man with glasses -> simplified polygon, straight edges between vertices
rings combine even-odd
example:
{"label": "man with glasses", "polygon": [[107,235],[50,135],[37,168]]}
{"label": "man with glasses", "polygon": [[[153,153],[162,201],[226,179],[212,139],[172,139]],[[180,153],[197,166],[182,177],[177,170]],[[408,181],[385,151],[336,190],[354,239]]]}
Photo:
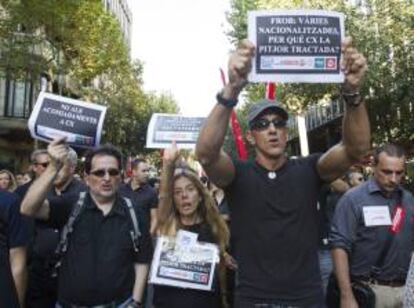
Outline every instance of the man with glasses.
{"label": "man with glasses", "polygon": [[200,133],[196,148],[196,153],[210,179],[218,186],[225,190],[231,214],[231,231],[235,258],[238,264],[238,278],[236,288],[235,307],[323,307],[321,280],[318,262],[318,224],[317,201],[319,191],[323,182],[331,182],[346,172],[350,166],[363,157],[370,147],[370,133],[368,117],[359,92],[361,82],[367,67],[365,59],[353,46],[350,39],[346,39],[342,44],[343,59],[342,68],[345,75],[345,82],[342,89],[342,96],[346,103],[343,126],[343,141],[324,154],[313,154],[307,157],[296,159],[289,159],[285,152],[287,141],[287,127],[288,113],[280,106],[273,102],[265,100],[253,105],[248,112],[248,123],[247,140],[255,149],[256,157],[254,162],[247,162],[234,159],[221,150],[232,110],[237,103],[238,96],[246,84],[255,48],[251,42],[244,40],[230,57],[228,71],[229,81],[217,95],[218,104],[213,108]]}
{"label": "man with glasses", "polygon": [[[58,275],[58,307],[95,307],[140,307],[152,252],[150,236],[142,211],[133,203],[131,208],[128,201],[118,195],[118,191],[121,181],[122,156],[115,147],[105,146],[89,151],[85,160],[85,181],[88,189],[86,194],[79,193],[69,196],[47,197],[47,193],[68,154],[68,148],[63,139],[56,139],[49,145],[48,150],[51,160],[46,170],[32,185],[22,203],[21,213],[45,220],[52,226],[60,229],[66,224],[72,227],[63,246],[67,248],[62,257]],[[132,225],[139,225],[139,234],[138,243],[132,240]],[[137,224],[132,221],[134,217],[138,220]],[[136,215],[130,214],[131,209]]]}
{"label": "man with glasses", "polygon": [[45,170],[47,167],[49,163],[49,157],[48,153],[46,149],[40,149],[33,151],[30,158],[31,160],[31,169],[34,175],[34,179],[32,176],[32,180],[18,187],[15,191],[15,193],[19,195],[21,199],[23,199],[27,191],[35,179],[39,177]]}
{"label": "man with glasses", "polygon": [[[45,222],[41,220],[37,220],[35,224],[35,229],[31,243],[28,284],[26,303],[26,308],[42,308],[55,307],[57,292],[57,280],[54,276],[55,251],[58,244],[61,229],[51,227]],[[68,148],[68,154],[59,172],[54,179],[53,184],[48,193],[47,197],[63,196],[77,194],[86,189],[84,184],[80,181],[74,178],[78,161],[78,157],[76,152],[72,148]],[[49,162],[44,166],[48,166]]]}

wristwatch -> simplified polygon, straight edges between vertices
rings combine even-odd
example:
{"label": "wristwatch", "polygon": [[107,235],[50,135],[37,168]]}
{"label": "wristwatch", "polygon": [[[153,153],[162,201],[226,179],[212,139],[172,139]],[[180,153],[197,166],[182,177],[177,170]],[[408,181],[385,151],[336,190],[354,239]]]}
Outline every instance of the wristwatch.
{"label": "wristwatch", "polygon": [[348,106],[355,107],[359,106],[362,102],[362,100],[361,96],[359,92],[349,93],[345,92],[341,92],[342,97],[345,102]]}
{"label": "wristwatch", "polygon": [[238,99],[227,99],[223,97],[223,95],[222,91],[221,91],[217,93],[216,98],[218,103],[226,107],[227,108],[232,108],[237,105],[238,101]]}

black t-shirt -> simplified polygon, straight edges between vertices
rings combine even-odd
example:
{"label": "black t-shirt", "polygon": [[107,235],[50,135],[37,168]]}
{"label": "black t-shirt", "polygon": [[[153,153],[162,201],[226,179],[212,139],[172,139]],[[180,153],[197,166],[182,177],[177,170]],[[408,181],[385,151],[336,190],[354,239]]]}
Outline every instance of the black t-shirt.
{"label": "black t-shirt", "polygon": [[[208,291],[165,286],[158,285],[154,285],[154,296],[153,303],[156,308],[211,308],[220,307],[220,299],[217,280],[218,275],[218,271],[215,272],[215,282],[213,283],[214,291]],[[203,223],[190,226],[185,226],[183,230],[199,234],[197,240],[201,242],[217,243],[208,225]]]}
{"label": "black t-shirt", "polygon": [[[64,255],[59,273],[58,301],[81,305],[100,305],[116,300],[126,299],[132,295],[135,278],[134,263],[141,263],[148,264],[152,256],[152,245],[148,227],[141,209],[134,203],[134,207],[142,235],[140,239],[139,253],[134,252],[130,232],[133,228],[129,211],[123,199],[118,196],[112,209],[106,216],[100,211],[88,193],[85,198],[85,205],[74,225],[73,231],[69,237],[67,251]],[[79,198],[79,194],[74,194],[61,197],[49,198],[50,208],[50,225],[59,229],[65,225],[72,210]]]}
{"label": "black t-shirt", "polygon": [[255,299],[265,299],[282,305],[305,306],[319,303],[322,297],[321,282],[317,252],[319,231],[318,222],[317,199],[322,182],[316,169],[316,165],[320,155],[315,154],[305,158],[289,159],[276,173],[276,177],[269,175],[267,170],[254,162],[234,161],[236,171],[234,180],[225,190],[231,213],[231,227],[232,241],[235,257],[238,263],[238,283],[236,290],[238,296]]}

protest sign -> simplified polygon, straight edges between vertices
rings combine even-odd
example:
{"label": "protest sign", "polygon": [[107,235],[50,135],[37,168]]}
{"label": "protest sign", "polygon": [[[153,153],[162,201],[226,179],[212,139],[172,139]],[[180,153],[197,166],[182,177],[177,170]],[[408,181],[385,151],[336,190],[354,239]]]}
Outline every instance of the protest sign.
{"label": "protest sign", "polygon": [[278,10],[274,11],[250,11],[248,17],[248,38],[256,47],[255,57],[252,62],[252,70],[249,76],[249,81],[256,82],[291,82],[324,83],[332,82],[339,83],[344,82],[344,76],[340,69],[341,51],[341,44],[344,34],[344,14],[336,12],[315,10]]}
{"label": "protest sign", "polygon": [[34,107],[28,122],[29,129],[33,138],[39,139],[48,142],[57,137],[65,136],[68,144],[80,147],[94,147],[99,145],[103,123],[106,111],[106,107],[100,105],[89,103],[44,92],[41,92]]}
{"label": "protest sign", "polygon": [[193,149],[198,138],[199,132],[205,120],[205,117],[192,117],[173,114],[162,114],[156,113],[152,115],[147,131],[146,148],[167,148],[171,146],[171,142],[175,140],[179,148]]}
{"label": "protest sign", "polygon": [[216,265],[219,261],[218,247],[214,244],[198,242],[192,242],[191,237],[187,237],[185,242],[181,239],[180,244],[176,238],[162,236],[158,238],[152,263],[149,282],[155,284],[165,285],[177,287],[211,291]]}

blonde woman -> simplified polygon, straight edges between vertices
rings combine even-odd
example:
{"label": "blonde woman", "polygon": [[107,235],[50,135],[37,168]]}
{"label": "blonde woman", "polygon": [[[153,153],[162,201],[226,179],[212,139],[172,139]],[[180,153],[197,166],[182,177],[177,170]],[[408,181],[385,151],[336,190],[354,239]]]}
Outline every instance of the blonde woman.
{"label": "blonde woman", "polygon": [[9,170],[3,169],[4,170],[0,170],[0,189],[6,190],[10,192],[13,192],[17,187],[17,183],[14,176]]}
{"label": "blonde woman", "polygon": [[154,307],[159,308],[167,307],[172,308],[208,308],[221,307],[225,304],[222,290],[225,290],[224,275],[224,258],[229,239],[229,233],[226,225],[220,215],[213,199],[208,191],[203,185],[197,175],[193,172],[184,168],[180,168],[175,171],[175,164],[179,156],[179,152],[174,142],[172,148],[164,150],[163,163],[163,170],[161,181],[159,211],[159,235],[175,237],[178,230],[185,230],[198,234],[198,241],[214,243],[219,247],[221,258],[219,269],[216,275],[214,292],[155,285],[154,287]]}

